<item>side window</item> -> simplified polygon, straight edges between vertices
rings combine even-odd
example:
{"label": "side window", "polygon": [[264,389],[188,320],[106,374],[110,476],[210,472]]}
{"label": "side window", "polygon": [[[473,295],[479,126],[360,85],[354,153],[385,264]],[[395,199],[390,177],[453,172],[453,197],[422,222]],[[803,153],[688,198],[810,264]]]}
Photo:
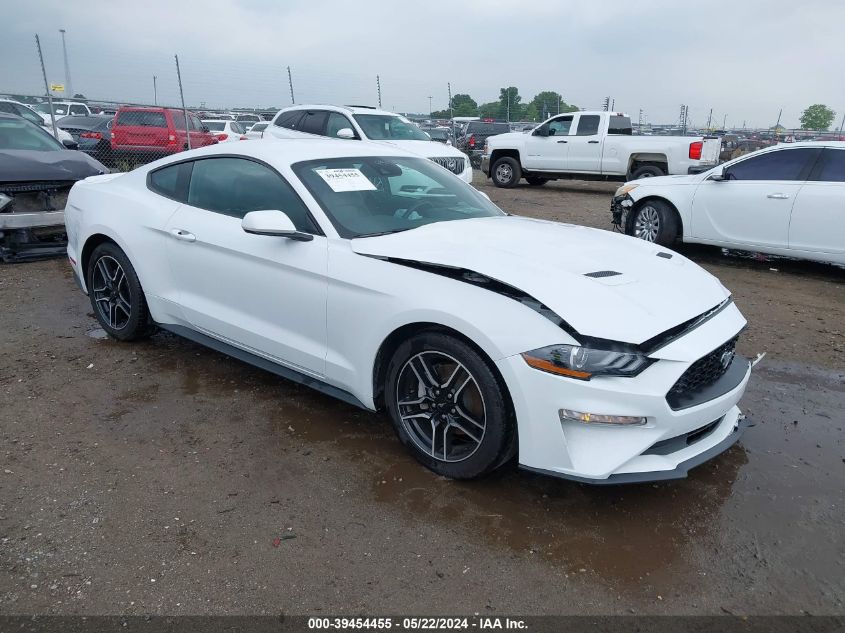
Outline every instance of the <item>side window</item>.
{"label": "side window", "polygon": [[798,148],[772,151],[740,161],[727,169],[728,180],[788,181],[806,180],[808,171],[812,166],[820,150],[815,148]]}
{"label": "side window", "polygon": [[87,115],[88,113],[85,107],[80,105],[70,105],[70,115]]}
{"label": "side window", "polygon": [[326,136],[336,138],[339,130],[346,128],[350,129],[354,131],[354,127],[346,116],[336,112],[329,112],[326,127]]}
{"label": "side window", "polygon": [[573,118],[572,116],[564,116],[552,120],[549,125],[549,136],[564,136],[568,135],[572,124]]}
{"label": "side window", "polygon": [[324,111],[307,111],[299,125],[300,131],[318,135],[325,135],[325,124],[327,113]]}
{"label": "side window", "polygon": [[303,115],[303,111],[298,110],[283,113],[279,115],[274,124],[274,125],[290,129],[298,129],[297,124]]}
{"label": "side window", "polygon": [[201,122],[197,117],[193,115],[189,115],[189,122],[191,126],[191,130],[196,131],[202,131],[203,126]]}
{"label": "side window", "polygon": [[184,202],[183,197],[184,185],[184,180],[190,168],[190,163],[181,163],[179,164],[170,166],[155,170],[149,174],[148,185],[151,190],[163,196]]}
{"label": "side window", "polygon": [[12,106],[13,105],[6,102],[0,102],[0,112],[2,112],[12,114],[17,114],[13,108]]}
{"label": "side window", "polygon": [[170,112],[173,123],[175,129],[180,130],[186,130],[186,123],[184,113],[176,110],[171,110]]}
{"label": "side window", "polygon": [[830,182],[845,182],[845,149],[836,149],[828,148],[823,151],[821,168],[817,176],[814,180]]}
{"label": "side window", "polygon": [[264,210],[280,210],[286,213],[298,230],[313,233],[317,232],[305,205],[293,189],[280,175],[264,165],[250,160],[226,157],[205,159],[194,161],[188,192],[187,201],[190,205],[241,219],[249,211]]}
{"label": "side window", "polygon": [[581,115],[577,126],[576,135],[579,136],[592,136],[598,134],[600,119],[600,115]]}

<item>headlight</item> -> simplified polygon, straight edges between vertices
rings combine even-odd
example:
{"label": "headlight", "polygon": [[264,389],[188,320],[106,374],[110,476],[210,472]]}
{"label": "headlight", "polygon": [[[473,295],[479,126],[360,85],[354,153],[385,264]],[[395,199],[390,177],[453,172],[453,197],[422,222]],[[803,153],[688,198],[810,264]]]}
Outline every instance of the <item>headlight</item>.
{"label": "headlight", "polygon": [[536,369],[550,373],[583,380],[589,380],[595,376],[621,376],[626,377],[635,376],[654,361],[640,354],[605,350],[562,344],[547,347],[523,353],[522,356],[528,365]]}
{"label": "headlight", "polygon": [[636,184],[626,184],[619,187],[615,192],[614,197],[622,196],[630,192],[640,186]]}

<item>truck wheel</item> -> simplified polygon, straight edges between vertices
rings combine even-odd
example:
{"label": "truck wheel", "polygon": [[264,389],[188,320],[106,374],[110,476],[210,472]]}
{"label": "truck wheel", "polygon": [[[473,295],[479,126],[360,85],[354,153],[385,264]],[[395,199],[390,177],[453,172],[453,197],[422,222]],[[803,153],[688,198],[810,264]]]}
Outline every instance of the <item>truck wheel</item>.
{"label": "truck wheel", "polygon": [[652,177],[657,177],[666,175],[664,171],[660,167],[653,165],[646,165],[636,168],[632,173],[631,180],[635,180]]}
{"label": "truck wheel", "polygon": [[491,176],[495,186],[505,188],[511,188],[517,185],[522,175],[521,168],[519,162],[513,158],[508,156],[498,159],[494,164],[491,171]]}
{"label": "truck wheel", "polygon": [[531,186],[543,186],[550,180],[546,178],[536,177],[526,177],[527,183]]}
{"label": "truck wheel", "polygon": [[635,208],[634,216],[631,222],[631,235],[645,241],[659,244],[663,246],[672,246],[678,235],[678,218],[673,208],[665,202],[660,200],[651,199],[645,201]]}

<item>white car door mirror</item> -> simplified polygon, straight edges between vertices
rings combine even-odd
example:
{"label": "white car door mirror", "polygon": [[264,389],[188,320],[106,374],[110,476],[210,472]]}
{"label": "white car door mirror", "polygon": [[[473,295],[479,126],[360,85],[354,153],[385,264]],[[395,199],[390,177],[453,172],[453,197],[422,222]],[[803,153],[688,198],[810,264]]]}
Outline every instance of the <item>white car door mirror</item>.
{"label": "white car door mirror", "polygon": [[298,231],[288,216],[280,210],[260,210],[247,213],[243,218],[241,224],[243,230],[248,233],[258,235],[283,237],[298,241],[313,241],[313,235]]}
{"label": "white car door mirror", "polygon": [[726,181],[730,179],[726,169],[722,168],[714,171],[714,173],[709,176],[709,179],[717,182]]}
{"label": "white car door mirror", "polygon": [[336,134],[336,138],[347,139],[354,139],[355,135],[354,131],[350,128],[343,128],[338,130]]}

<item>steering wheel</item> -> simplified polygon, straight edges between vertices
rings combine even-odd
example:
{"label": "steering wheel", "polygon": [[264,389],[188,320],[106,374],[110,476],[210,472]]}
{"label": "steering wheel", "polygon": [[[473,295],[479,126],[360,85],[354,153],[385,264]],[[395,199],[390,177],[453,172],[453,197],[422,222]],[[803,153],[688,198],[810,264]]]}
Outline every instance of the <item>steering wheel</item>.
{"label": "steering wheel", "polygon": [[408,219],[415,212],[419,212],[419,210],[425,207],[433,208],[433,205],[429,201],[425,200],[420,200],[415,204],[407,209],[404,210],[399,217],[402,219]]}

